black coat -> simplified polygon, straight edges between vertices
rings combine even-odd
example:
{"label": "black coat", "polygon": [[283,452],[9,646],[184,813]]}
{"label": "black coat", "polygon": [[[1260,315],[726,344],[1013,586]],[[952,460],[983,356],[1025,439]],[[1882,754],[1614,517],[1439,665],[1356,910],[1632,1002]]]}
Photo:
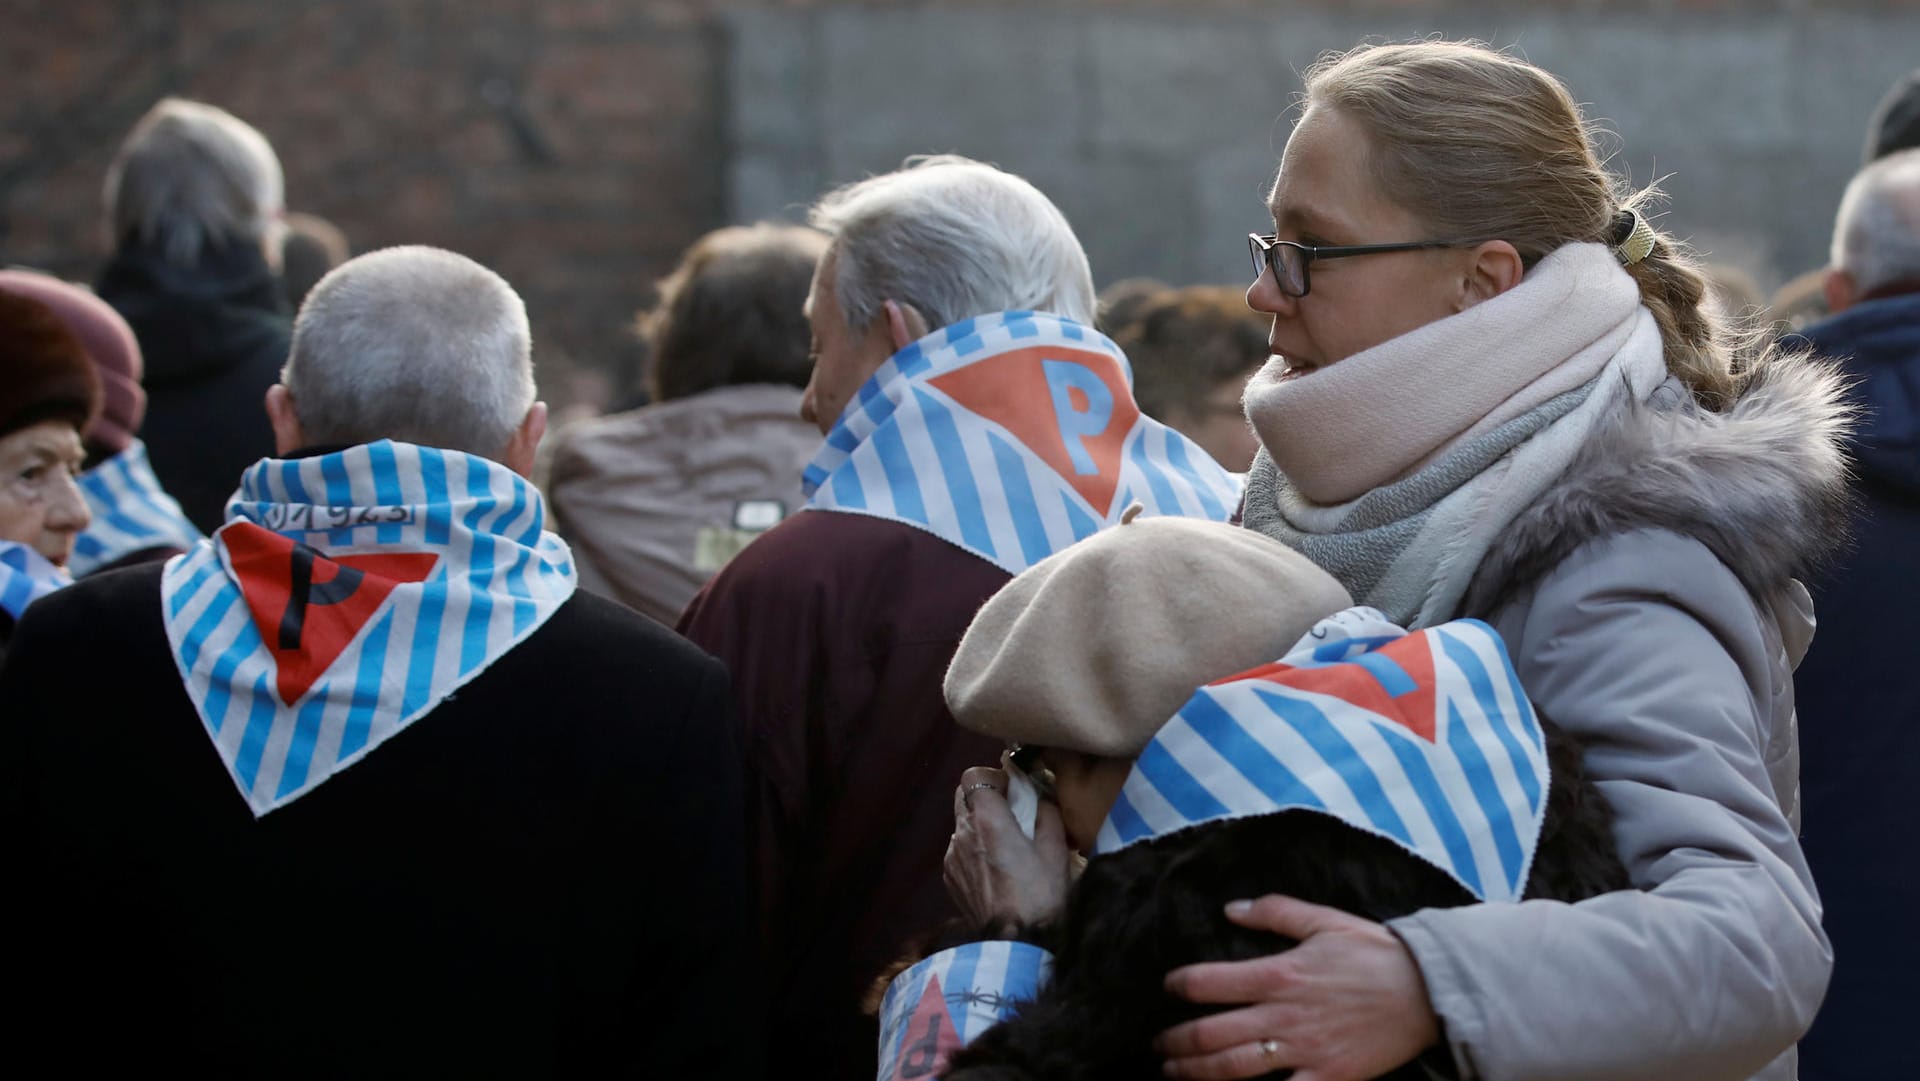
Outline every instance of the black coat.
{"label": "black coat", "polygon": [[275,450],[273,434],[263,406],[265,391],[277,381],[290,349],[291,323],[278,281],[254,246],[238,245],[209,251],[191,268],[170,263],[155,249],[130,244],[122,248],[102,272],[95,290],[131,324],[143,355],[148,406],[141,432],[157,477],[195,525],[208,534],[224,523],[224,506],[244,469]]}
{"label": "black coat", "polygon": [[1860,509],[1853,522],[1854,546],[1829,575],[1811,583],[1819,629],[1794,679],[1802,754],[1803,846],[1824,906],[1824,923],[1836,953],[1828,996],[1801,1047],[1801,1072],[1824,1081],[1910,1076],[1915,1054],[1907,1025],[1920,946],[1911,924],[1920,907],[1920,866],[1909,857],[1912,824],[1920,821],[1920,670],[1907,624],[1920,606],[1920,344],[1920,292],[1865,302],[1803,331],[1819,354],[1838,358],[1854,382],[1849,395],[1866,411],[1849,451],[1855,458]]}
{"label": "black coat", "polygon": [[182,687],[161,619],[158,564],[95,576],[37,602],[20,624],[0,687],[0,836],[18,915],[7,967],[26,1011],[9,1009],[7,1043],[15,1061],[59,1062],[68,1073],[144,1072],[179,1064],[202,1076],[539,1076],[611,1073],[663,1077],[745,1077],[756,1071],[761,1046],[753,1009],[737,753],[731,748],[728,679],[721,665],[646,618],[597,597],[577,592],[545,625],[443,704],[307,795],[257,820],[241,797]]}

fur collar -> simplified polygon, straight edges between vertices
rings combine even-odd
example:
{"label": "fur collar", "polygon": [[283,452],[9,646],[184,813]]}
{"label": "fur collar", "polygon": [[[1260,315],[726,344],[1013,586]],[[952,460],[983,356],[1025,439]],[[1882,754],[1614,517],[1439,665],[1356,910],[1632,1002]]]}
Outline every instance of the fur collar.
{"label": "fur collar", "polygon": [[1787,578],[1804,578],[1844,545],[1851,500],[1849,463],[1842,447],[1854,421],[1854,410],[1843,400],[1844,382],[1833,366],[1797,357],[1780,357],[1756,369],[1745,392],[1725,413],[1696,408],[1672,380],[1648,402],[1634,405],[1592,440],[1558,482],[1505,529],[1477,570],[1469,611],[1491,613],[1544,576],[1582,545],[1604,537],[1641,529],[1663,529],[1700,541],[1727,565],[1756,598],[1766,598]]}

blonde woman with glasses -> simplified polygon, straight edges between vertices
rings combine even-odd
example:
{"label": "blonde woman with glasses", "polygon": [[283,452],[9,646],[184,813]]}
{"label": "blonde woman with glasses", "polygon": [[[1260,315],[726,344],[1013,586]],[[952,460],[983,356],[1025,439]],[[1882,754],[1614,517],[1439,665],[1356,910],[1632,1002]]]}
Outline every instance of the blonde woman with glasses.
{"label": "blonde woman with glasses", "polygon": [[1812,633],[1811,606],[1799,581],[1838,540],[1847,484],[1837,439],[1846,421],[1831,374],[1801,358],[1774,356],[1736,339],[1703,302],[1704,282],[1680,244],[1647,221],[1644,198],[1607,172],[1574,99],[1550,73],[1475,44],[1426,42],[1356,49],[1316,64],[1269,200],[1273,232],[1249,238],[1256,272],[1248,304],[1272,316],[1271,358],[1245,399],[1263,445],[1245,489],[1244,524],[1306,553],[1365,602],[1414,627],[1478,615],[1500,630],[1539,709],[1586,740],[1588,769],[1615,807],[1620,850],[1638,889],[1571,904],[1547,901],[1429,911],[1381,925],[1273,897],[1237,917],[1302,943],[1265,960],[1179,969],[1167,981],[1175,994],[1234,1007],[1164,1034],[1173,1077],[1244,1078],[1287,1067],[1314,1081],[1369,1078],[1444,1040],[1464,1078],[1793,1078],[1793,1043],[1812,1021],[1833,961],[1798,840],[1798,768],[1791,674]]}
{"label": "blonde woman with glasses", "polygon": [[[1473,615],[1498,629],[1538,710],[1584,741],[1586,769],[1614,808],[1619,851],[1636,888],[1573,903],[1543,900],[1428,910],[1381,924],[1283,897],[1245,898],[1229,917],[1299,944],[1266,958],[1175,969],[1167,990],[1220,1011],[1168,1030],[1157,1043],[1174,1078],[1248,1078],[1291,1069],[1294,1081],[1359,1081],[1444,1046],[1458,1076],[1488,1081],[1794,1078],[1794,1042],[1813,1020],[1833,964],[1816,893],[1798,844],[1798,765],[1791,676],[1814,627],[1803,578],[1839,540],[1846,506],[1845,413],[1829,370],[1740,340],[1703,304],[1704,282],[1682,246],[1644,216],[1646,197],[1607,172],[1573,97],[1550,73],[1474,43],[1427,42],[1358,48],[1315,64],[1269,199],[1272,228],[1249,239],[1256,275],[1248,304],[1271,316],[1270,357],[1244,399],[1262,446],[1244,488],[1243,524],[1306,554],[1363,603],[1414,630]],[[984,883],[980,897],[1020,895],[999,881],[1036,862],[1001,834],[994,793],[978,792],[954,881]]]}

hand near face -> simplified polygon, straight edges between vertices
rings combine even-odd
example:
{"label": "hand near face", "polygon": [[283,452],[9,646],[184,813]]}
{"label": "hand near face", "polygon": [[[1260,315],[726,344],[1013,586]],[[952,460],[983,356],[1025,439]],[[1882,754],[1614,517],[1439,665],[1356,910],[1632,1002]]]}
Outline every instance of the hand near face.
{"label": "hand near face", "polygon": [[969,923],[1000,925],[1043,922],[1056,916],[1063,907],[1070,883],[1070,858],[1059,810],[1051,801],[1040,801],[1032,840],[1024,836],[1006,803],[1007,775],[998,768],[974,767],[964,773],[954,799],[955,827],[945,858],[944,878],[950,894]]}
{"label": "hand near face", "polygon": [[1174,970],[1165,980],[1168,991],[1195,1002],[1242,1006],[1170,1028],[1156,1041],[1168,1077],[1196,1079],[1251,1079],[1283,1068],[1293,1068],[1293,1081],[1365,1081],[1407,1063],[1439,1040],[1439,1026],[1419,970],[1407,948],[1383,925],[1338,910],[1270,894],[1258,900],[1233,902],[1226,911],[1232,922],[1296,939],[1300,944],[1288,951],[1250,961],[1195,964]]}

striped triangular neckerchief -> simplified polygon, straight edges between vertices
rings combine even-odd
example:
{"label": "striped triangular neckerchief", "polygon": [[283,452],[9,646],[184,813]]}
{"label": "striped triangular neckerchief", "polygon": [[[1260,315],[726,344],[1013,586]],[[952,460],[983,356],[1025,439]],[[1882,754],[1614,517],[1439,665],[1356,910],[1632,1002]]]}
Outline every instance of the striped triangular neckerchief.
{"label": "striped triangular neckerchief", "polygon": [[866,514],[920,527],[1014,574],[1117,521],[1127,506],[1139,501],[1147,514],[1226,520],[1238,502],[1238,480],[1183,435],[1141,413],[1133,399],[1131,369],[1119,347],[1097,331],[1056,315],[1006,311],[968,319],[928,335],[896,353],[856,392],[802,478],[810,509]]}
{"label": "striped triangular neckerchief", "polygon": [[985,941],[942,950],[912,966],[889,983],[880,1008],[880,1061],[878,1081],[937,1077],[952,1054],[993,1025],[1013,1015],[1022,1004],[1033,1001],[1051,976],[1052,958],[1045,950],[1025,942]]}
{"label": "striped triangular neckerchief", "polygon": [[65,570],[53,563],[29,546],[11,541],[0,541],[0,609],[17,621],[32,602],[72,583],[73,579]]}
{"label": "striped triangular neckerchief", "polygon": [[136,439],[124,450],[81,474],[76,482],[91,511],[91,522],[76,540],[70,566],[75,576],[83,576],[132,554],[153,549],[188,549],[204,535],[187,519],[177,501],[166,492],[152,470],[144,444]]}
{"label": "striped triangular neckerchief", "polygon": [[1515,901],[1523,895],[1544,818],[1550,776],[1542,730],[1497,632],[1480,621],[1458,620],[1409,634],[1372,608],[1353,608],[1322,621],[1280,661],[1201,687],[1141,752],[1096,840],[1097,855],[1208,822],[1303,809],[1328,814],[1357,829],[1383,837],[1446,873],[1482,901]]}
{"label": "striped triangular neckerchief", "polygon": [[568,546],[544,528],[545,509],[538,490],[506,467],[475,455],[381,440],[309,458],[262,461],[248,469],[227,508],[227,525],[166,565],[161,598],[167,631],[185,687],[234,783],[257,817],[297,799],[423,716],[540,627],[575,590],[576,573]]}

